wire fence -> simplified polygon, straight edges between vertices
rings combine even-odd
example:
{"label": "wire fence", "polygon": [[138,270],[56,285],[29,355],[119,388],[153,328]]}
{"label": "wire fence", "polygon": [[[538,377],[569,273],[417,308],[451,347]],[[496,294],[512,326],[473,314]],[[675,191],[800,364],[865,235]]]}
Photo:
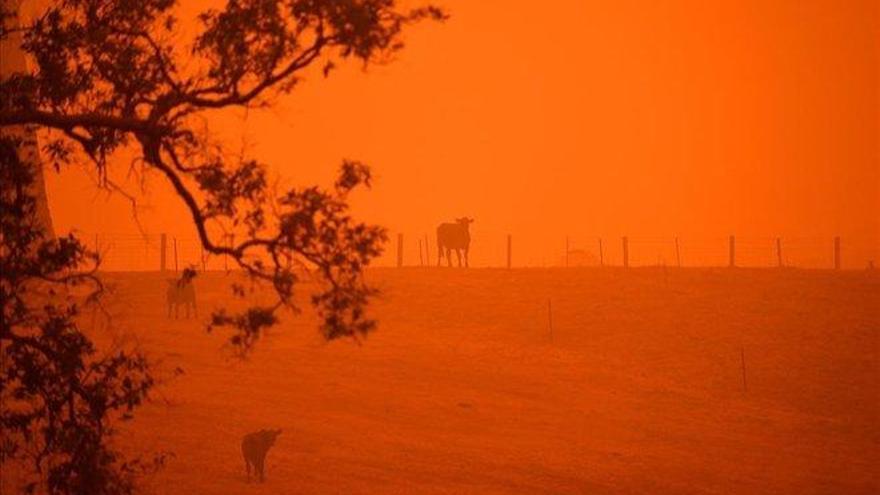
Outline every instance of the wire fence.
{"label": "wire fence", "polygon": [[[557,239],[531,239],[526,236],[496,234],[472,238],[469,256],[471,266],[500,267],[519,267],[656,266],[707,267],[719,266],[754,267],[781,267],[823,269],[864,269],[874,267],[880,260],[880,238],[798,237],[684,236],[561,237]],[[399,234],[393,237],[379,264],[386,266],[420,266],[447,265],[449,261],[445,256],[440,258],[435,245],[436,239],[422,234]],[[453,266],[459,265],[457,256],[454,251],[450,255]]]}
{"label": "wire fence", "polygon": [[[482,234],[473,237],[469,255],[470,266],[481,267],[530,267],[642,266],[701,267],[723,266],[752,267],[786,267],[820,269],[866,269],[880,264],[880,238],[791,237],[691,236],[562,237],[558,239],[534,238],[512,234]],[[207,254],[196,237],[179,237],[167,234],[78,233],[82,240],[100,253],[102,270],[113,271],[178,271],[186,267],[207,271],[236,269],[235,263],[226,257]],[[439,260],[435,237],[429,235],[400,233],[391,236],[382,256],[375,261],[374,266],[436,266],[440,260],[444,266],[448,264],[445,257]],[[451,256],[454,267],[459,264],[454,250]]]}
{"label": "wire fence", "polygon": [[165,234],[126,234],[92,233],[90,234],[79,234],[80,239],[101,255],[101,269],[111,271],[159,271],[163,269],[170,271],[178,271],[188,267],[194,267],[199,270],[225,270],[235,267],[226,256],[213,256],[205,252],[197,238],[193,237],[177,237]]}

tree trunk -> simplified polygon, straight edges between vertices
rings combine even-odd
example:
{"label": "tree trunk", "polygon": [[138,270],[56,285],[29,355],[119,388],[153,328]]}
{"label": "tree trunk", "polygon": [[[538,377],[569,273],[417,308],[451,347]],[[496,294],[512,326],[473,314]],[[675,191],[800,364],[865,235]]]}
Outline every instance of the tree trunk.
{"label": "tree trunk", "polygon": [[[32,193],[36,199],[36,208],[37,220],[43,228],[47,238],[55,238],[54,230],[48,205],[42,161],[39,154],[37,135],[34,129],[21,126],[13,126],[0,129],[3,134],[10,135],[15,135],[23,138],[24,143],[19,150],[19,156],[22,161],[33,164],[34,184]],[[20,49],[21,37],[20,32],[13,32],[0,42],[0,79],[4,79],[17,72],[27,72],[25,53]],[[1,0],[5,3],[18,7],[21,3],[16,0]],[[7,20],[14,27],[18,26],[20,21],[16,18]]]}

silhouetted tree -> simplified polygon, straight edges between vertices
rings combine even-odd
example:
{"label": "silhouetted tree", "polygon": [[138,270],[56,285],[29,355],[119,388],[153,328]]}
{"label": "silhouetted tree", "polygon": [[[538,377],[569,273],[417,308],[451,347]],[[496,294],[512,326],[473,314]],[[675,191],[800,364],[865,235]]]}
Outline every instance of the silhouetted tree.
{"label": "silhouetted tree", "polygon": [[21,488],[28,492],[99,494],[130,493],[133,476],[150,465],[135,459],[125,461],[108,444],[114,421],[126,418],[146,397],[154,382],[146,358],[138,352],[120,347],[100,352],[78,326],[79,300],[95,300],[102,291],[100,280],[93,274],[98,259],[73,236],[47,239],[36,212],[33,163],[19,160],[20,138],[7,135],[0,137],[0,281],[0,305],[2,312],[0,340],[0,464],[8,470],[13,462],[32,462],[33,476],[16,477],[24,486],[12,486],[8,476],[0,475],[0,488],[4,493]]}
{"label": "silhouetted tree", "polygon": [[[401,32],[406,25],[425,19],[442,20],[446,14],[432,5],[404,11],[395,0],[229,0],[223,8],[204,11],[198,18],[199,31],[190,44],[179,42],[174,0],[57,0],[20,29],[8,21],[16,15],[8,2],[0,2],[0,39],[7,39],[14,29],[22,34],[21,48],[34,61],[33,70],[0,79],[0,130],[17,127],[42,130],[46,155],[57,168],[75,162],[95,167],[105,187],[117,188],[108,173],[114,154],[123,149],[136,154],[136,171],[156,171],[170,184],[188,210],[206,252],[231,257],[252,280],[270,284],[278,298],[270,305],[212,314],[209,328],[230,327],[232,345],[245,352],[267,327],[276,323],[279,308],[294,308],[293,291],[302,266],[318,276],[324,285],[312,297],[326,338],[363,336],[375,326],[364,310],[373,290],[364,283],[361,272],[379,253],[386,234],[383,228],[362,223],[351,218],[346,197],[356,187],[370,184],[370,169],[362,162],[345,160],[333,188],[305,187],[274,194],[267,182],[265,165],[252,157],[227,158],[210,130],[208,113],[219,109],[269,106],[276,96],[293,91],[307,68],[316,67],[327,77],[338,62],[352,59],[368,64],[386,61],[402,47]],[[84,269],[93,257],[74,236],[46,239],[34,218],[33,166],[15,153],[22,143],[15,133],[4,133],[2,142],[2,265],[0,269],[3,317],[0,339],[2,366],[0,460],[32,458],[49,493],[123,493],[132,490],[131,474],[146,465],[124,460],[107,445],[113,421],[130,415],[155,383],[146,360],[137,352],[118,350],[104,356],[75,323],[84,285],[93,285],[92,295],[100,292],[100,280]],[[238,241],[234,246],[225,242],[231,232]]]}
{"label": "silhouetted tree", "polygon": [[[344,161],[333,190],[308,187],[273,195],[267,185],[265,166],[255,159],[241,158],[231,161],[215,145],[205,113],[216,109],[270,105],[273,97],[293,90],[308,67],[319,64],[326,76],[339,60],[356,59],[365,64],[384,61],[402,48],[401,31],[405,25],[425,18],[442,19],[445,13],[432,5],[403,12],[395,0],[230,0],[222,10],[207,10],[198,16],[200,31],[188,48],[175,41],[174,1],[63,0],[51,6],[22,29],[24,50],[35,61],[34,71],[1,81],[0,126],[31,125],[58,131],[44,147],[57,164],[67,163],[84,153],[109,185],[107,169],[111,155],[122,147],[136,151],[140,168],[161,172],[190,212],[203,247],[209,254],[230,256],[253,278],[271,283],[279,297],[277,305],[252,308],[238,315],[216,314],[213,325],[232,325],[239,331],[233,343],[245,346],[253,342],[262,328],[275,322],[278,306],[291,306],[297,263],[304,262],[315,269],[327,286],[312,299],[323,320],[322,330],[328,338],[362,335],[374,326],[363,310],[371,290],[361,280],[361,269],[380,253],[384,229],[357,222],[349,216],[346,198],[351,189],[370,182],[369,167],[357,161]],[[236,229],[237,245],[227,246],[225,233]]]}

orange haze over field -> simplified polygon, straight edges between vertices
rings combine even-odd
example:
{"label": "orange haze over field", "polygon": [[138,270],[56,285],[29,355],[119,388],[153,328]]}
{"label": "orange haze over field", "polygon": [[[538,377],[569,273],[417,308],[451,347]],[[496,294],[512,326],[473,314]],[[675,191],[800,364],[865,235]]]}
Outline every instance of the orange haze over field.
{"label": "orange haze over field", "polygon": [[[222,256],[204,257],[187,210],[160,174],[130,174],[131,149],[115,156],[108,176],[137,196],[137,222],[127,198],[95,188],[94,166],[46,173],[49,204],[58,233],[75,230],[104,256],[102,307],[84,305],[75,327],[43,300],[76,303],[84,289],[29,294],[33,272],[56,266],[67,252],[15,247],[43,263],[15,262],[28,302],[13,306],[16,333],[1,331],[3,376],[72,394],[86,388],[100,400],[139,388],[122,371],[143,375],[140,366],[85,366],[100,355],[117,362],[117,348],[142,351],[157,386],[127,421],[113,421],[113,444],[128,458],[173,453],[157,473],[137,478],[137,493],[172,495],[314,494],[867,495],[880,493],[880,70],[880,2],[876,0],[557,0],[553,1],[435,0],[452,15],[446,23],[422,22],[404,30],[407,46],[391,63],[375,66],[343,65],[324,80],[318,62],[292,92],[264,108],[201,114],[229,157],[247,155],[267,164],[278,187],[332,185],[343,158],[370,164],[374,187],[350,198],[356,218],[386,226],[391,237],[385,253],[364,271],[358,257],[371,249],[372,231],[338,228],[339,238],[306,230],[297,258],[319,261],[313,277],[288,265],[290,251],[269,240],[274,266],[240,249],[251,278]],[[419,267],[424,239],[434,265],[439,236],[447,247],[469,248],[472,269]],[[181,23],[173,41],[185,55],[200,11],[225,0],[179,1]],[[31,397],[51,418],[75,415],[74,398]],[[0,480],[14,487],[31,472],[0,461]],[[367,335],[361,311],[362,282],[378,290],[365,309],[377,329]],[[46,438],[67,448],[79,437],[46,429]],[[843,270],[832,270],[833,239],[839,235]],[[78,398],[92,425],[103,408]],[[403,267],[395,268],[397,234],[403,235]],[[47,372],[26,359],[44,352]],[[512,236],[512,266],[506,269],[508,235]],[[255,341],[246,360],[232,355]],[[300,230],[299,217],[290,214],[284,224]],[[294,303],[302,312],[287,311],[277,302]],[[276,306],[279,324],[265,329]],[[16,374],[23,361],[36,371]],[[366,17],[355,8],[346,20]],[[621,267],[625,251],[634,267]]]}
{"label": "orange haze over field", "polygon": [[[444,24],[421,24],[407,32],[407,47],[392,64],[363,69],[355,63],[341,68],[324,81],[316,71],[271,110],[253,110],[247,115],[219,115],[211,124],[233,152],[245,149],[267,163],[284,184],[330,183],[342,158],[360,159],[374,167],[374,190],[356,195],[357,215],[409,235],[408,242],[433,231],[438,223],[463,215],[474,217],[472,257],[476,265],[501,264],[504,235],[513,233],[518,264],[556,264],[565,235],[571,236],[575,247],[592,247],[596,236],[653,236],[807,238],[828,244],[835,234],[876,252],[880,235],[880,7],[876,1],[608,1],[560,0],[545,3],[444,0],[452,18]],[[125,199],[94,194],[93,184],[76,170],[49,176],[50,204],[58,230],[132,234],[138,232]],[[146,232],[192,236],[191,221],[159,176],[151,176],[139,216]],[[202,7],[188,1],[182,16],[192,18]],[[128,163],[121,159],[112,174],[123,181]]]}

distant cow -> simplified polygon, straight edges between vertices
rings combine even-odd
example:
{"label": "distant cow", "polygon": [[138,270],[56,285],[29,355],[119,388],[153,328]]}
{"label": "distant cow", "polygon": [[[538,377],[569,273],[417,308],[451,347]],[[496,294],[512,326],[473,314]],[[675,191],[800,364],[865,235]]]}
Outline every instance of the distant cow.
{"label": "distant cow", "polygon": [[253,467],[254,474],[260,482],[264,481],[264,468],[266,455],[268,451],[274,444],[277,438],[281,433],[282,429],[272,430],[268,430],[264,429],[257,432],[247,434],[243,439],[241,446],[242,453],[245,461],[248,482],[251,478],[251,468]]}
{"label": "distant cow", "polygon": [[194,272],[190,277],[186,272],[181,279],[171,279],[167,280],[168,284],[166,296],[168,311],[168,317],[172,317],[172,310],[173,308],[175,318],[179,318],[179,308],[181,305],[185,306],[186,312],[186,317],[190,318],[190,310],[192,310],[193,314],[197,316],[195,289],[191,279],[194,277]]}
{"label": "distant cow", "polygon": [[464,217],[456,219],[455,223],[444,223],[437,227],[438,265],[441,266],[441,259],[444,255],[444,250],[448,262],[448,266],[452,267],[451,250],[455,250],[458,258],[458,264],[462,267],[462,250],[464,253],[464,266],[468,267],[468,256],[470,240],[469,225],[474,221],[471,218]]}

